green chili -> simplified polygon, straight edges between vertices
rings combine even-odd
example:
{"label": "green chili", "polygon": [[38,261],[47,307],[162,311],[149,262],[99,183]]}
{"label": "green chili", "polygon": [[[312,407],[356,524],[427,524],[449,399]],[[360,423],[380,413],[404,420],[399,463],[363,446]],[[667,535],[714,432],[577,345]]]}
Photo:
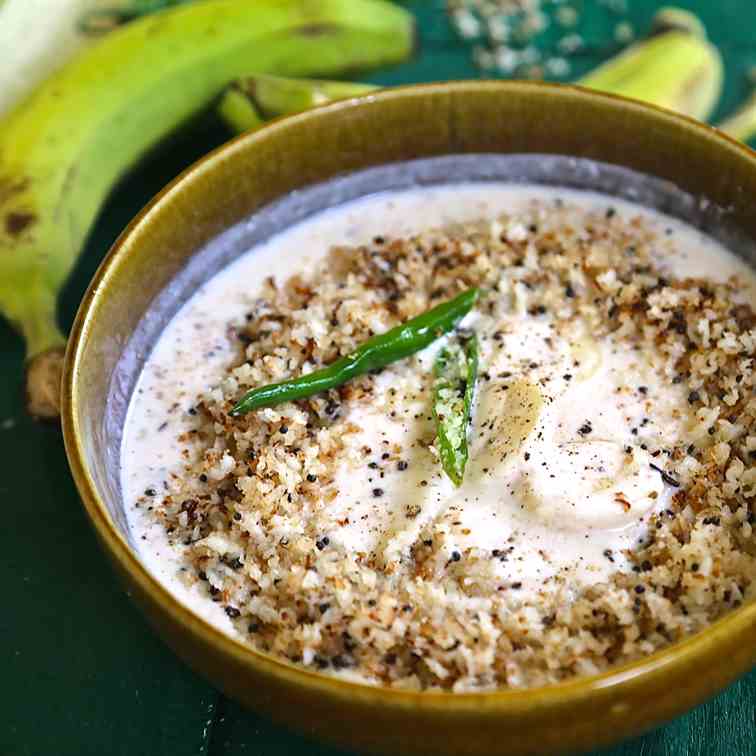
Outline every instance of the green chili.
{"label": "green chili", "polygon": [[436,421],[437,439],[436,445],[444,471],[456,486],[461,485],[468,457],[467,435],[478,370],[478,344],[475,334],[448,345],[440,351],[434,364],[433,413]]}
{"label": "green chili", "polygon": [[254,410],[308,397],[339,386],[353,378],[400,360],[424,348],[445,333],[455,328],[462,319],[474,306],[479,293],[477,288],[471,288],[452,299],[433,308],[401,325],[368,340],[353,352],[341,358],[327,367],[298,378],[254,389],[246,393],[230,412],[231,416],[239,416]]}

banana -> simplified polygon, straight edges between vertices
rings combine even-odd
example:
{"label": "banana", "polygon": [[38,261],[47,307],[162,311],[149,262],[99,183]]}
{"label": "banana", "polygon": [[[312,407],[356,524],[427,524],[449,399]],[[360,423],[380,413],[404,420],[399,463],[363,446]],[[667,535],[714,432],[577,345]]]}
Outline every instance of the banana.
{"label": "banana", "polygon": [[260,126],[268,119],[300,112],[317,105],[337,100],[360,96],[378,90],[377,86],[352,82],[306,79],[295,79],[262,74],[243,78],[228,87],[218,105],[218,113],[234,132],[240,133]]}
{"label": "banana", "polygon": [[73,56],[75,52],[93,41],[96,36],[131,18],[158,10],[164,6],[192,0],[53,0],[0,0],[0,50],[13,50],[0,68],[0,116],[8,111],[38,84]]}
{"label": "banana", "polygon": [[733,138],[742,141],[750,141],[756,138],[756,92],[753,92],[747,101],[732,115],[716,126]]}
{"label": "banana", "polygon": [[239,133],[257,128],[263,125],[265,121],[252,99],[235,83],[225,91],[217,107],[218,114],[234,132]]}
{"label": "banana", "polygon": [[[723,65],[718,50],[707,41],[704,25],[694,14],[675,8],[664,8],[654,18],[652,36],[630,47],[575,83],[605,92],[635,98],[703,120],[709,116],[720,96],[723,82]],[[219,114],[236,133],[261,126],[260,120],[294,113],[324,102],[358,96],[378,89],[369,85],[346,82],[284,79],[280,76],[245,76],[225,92],[219,106]]]}
{"label": "banana", "polygon": [[538,386],[524,379],[517,379],[509,384],[509,389],[502,393],[499,389],[501,384],[494,383],[481,390],[478,407],[476,411],[478,417],[485,418],[488,422],[488,430],[479,434],[473,439],[470,457],[470,480],[480,480],[490,477],[490,473],[510,463],[535,427],[543,409],[544,400]]}
{"label": "banana", "polygon": [[706,39],[682,30],[670,30],[630,47],[577,82],[583,86],[644,101],[682,113],[705,121],[711,114],[721,94],[723,79],[723,66],[720,54]]}
{"label": "banana", "polygon": [[673,7],[659,9],[654,17],[650,37],[630,47],[591,72],[576,83],[597,90],[642,100],[705,121],[711,114],[721,95],[724,76],[722,59],[718,49],[707,40],[705,27],[699,18],[689,11]]}
{"label": "banana", "polygon": [[155,143],[190,116],[207,106],[223,87],[243,74],[275,71],[288,76],[320,75],[399,61],[411,54],[414,40],[412,16],[405,11],[382,0],[209,0],[172,8],[124,25],[81,52],[0,122],[0,310],[21,332],[27,344],[27,391],[31,413],[50,418],[58,415],[59,379],[65,340],[55,322],[56,295],[75,261],[99,208],[116,180]]}
{"label": "banana", "polygon": [[379,88],[373,85],[350,82],[307,79],[294,79],[262,74],[264,75],[249,76],[237,81],[225,91],[218,107],[219,114],[232,129],[238,133],[260,126],[267,119],[303,111],[317,105],[336,100],[354,97],[375,91]]}
{"label": "banana", "polygon": [[0,69],[0,114],[6,112],[34,87],[86,42],[86,38],[77,27],[77,20],[81,14],[93,8],[99,0],[59,0],[53,4],[46,0],[7,0],[0,8],[0,50],[13,51],[13,55],[8,55]]}

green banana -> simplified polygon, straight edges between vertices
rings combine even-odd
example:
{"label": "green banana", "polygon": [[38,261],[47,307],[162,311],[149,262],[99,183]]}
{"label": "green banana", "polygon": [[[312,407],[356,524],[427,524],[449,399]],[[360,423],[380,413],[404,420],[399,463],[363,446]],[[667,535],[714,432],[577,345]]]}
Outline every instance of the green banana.
{"label": "green banana", "polygon": [[21,332],[27,344],[27,389],[30,411],[37,416],[57,417],[64,337],[55,323],[56,295],[73,265],[99,209],[113,184],[147,149],[209,103],[234,79],[246,73],[274,71],[293,76],[324,74],[400,61],[411,53],[414,41],[412,16],[405,11],[382,0],[210,0],[172,8],[126,24],[83,50],[0,122],[0,310]]}
{"label": "green banana", "polygon": [[754,92],[746,102],[732,115],[717,125],[717,127],[735,139],[747,142],[756,138],[756,92]]}
{"label": "green banana", "polygon": [[234,132],[239,133],[260,127],[266,122],[249,96],[239,88],[238,84],[234,84],[225,91],[217,107],[218,112],[221,117]]}
{"label": "green banana", "polygon": [[[606,92],[640,99],[703,120],[709,116],[721,94],[723,79],[723,64],[717,49],[706,40],[704,27],[695,15],[677,8],[664,8],[656,14],[651,37],[632,46],[575,83]],[[242,78],[225,92],[219,106],[219,113],[234,131],[240,132],[260,126],[263,119],[294,113],[327,101],[358,96],[377,89],[369,85],[345,82],[285,79],[277,76],[258,75]]]}
{"label": "green banana", "polygon": [[592,71],[576,83],[597,90],[642,100],[705,121],[711,114],[721,95],[724,77],[724,69],[720,52],[707,40],[705,27],[698,17],[688,11],[673,7],[659,9],[654,17],[650,37],[632,46]]}
{"label": "green banana", "polygon": [[227,124],[236,132],[240,133],[260,126],[268,119],[303,111],[314,106],[336,100],[354,97],[375,91],[379,88],[373,85],[351,82],[305,79],[294,79],[262,74],[241,79],[229,87],[224,93],[218,105],[218,112]]}
{"label": "green banana", "polygon": [[0,50],[13,52],[4,57],[0,73],[0,116],[8,111],[36,86],[85,46],[92,43],[96,37],[121,23],[168,6],[192,0],[52,0],[0,0]]}
{"label": "green banana", "polygon": [[282,77],[261,75],[249,79],[244,93],[254,101],[263,117],[270,118],[282,113],[301,111],[330,101],[358,96],[377,90],[375,85],[350,82],[304,79],[287,79]]}
{"label": "green banana", "polygon": [[13,52],[5,55],[0,70],[0,114],[9,110],[29,91],[47,76],[87,40],[77,27],[78,15],[92,7],[96,0],[59,0],[55,3],[50,3],[45,0],[9,0],[0,5],[0,50]]}
{"label": "green banana", "polygon": [[646,101],[705,121],[710,116],[720,97],[723,81],[723,66],[720,54],[706,39],[682,30],[671,30],[634,45],[585,76],[578,83],[585,87]]}

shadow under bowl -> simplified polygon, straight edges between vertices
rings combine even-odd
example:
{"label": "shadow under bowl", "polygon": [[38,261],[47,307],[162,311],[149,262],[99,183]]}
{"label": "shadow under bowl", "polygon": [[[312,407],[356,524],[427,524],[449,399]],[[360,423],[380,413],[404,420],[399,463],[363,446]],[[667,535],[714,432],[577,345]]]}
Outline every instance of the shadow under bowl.
{"label": "shadow under bowl", "polygon": [[200,284],[257,243],[323,209],[378,191],[469,181],[509,181],[592,189],[662,210],[698,226],[756,265],[756,153],[703,125],[645,105],[570,87],[528,83],[483,82],[411,86],[334,104],[282,120],[230,142],[189,169],[151,202],[121,236],[99,269],[79,309],[69,343],[64,376],[63,421],[66,448],[75,481],[99,539],[130,592],[160,635],[188,664],[236,699],[302,732],[362,751],[410,754],[558,753],[596,747],[652,727],[703,701],[756,663],[756,604],[745,605],[698,634],[642,660],[598,675],[537,689],[465,694],[403,692],[346,682],[300,668],[255,651],[211,626],[182,605],[144,568],[128,530],[118,479],[121,435],[131,393],[152,346],[172,316]]}

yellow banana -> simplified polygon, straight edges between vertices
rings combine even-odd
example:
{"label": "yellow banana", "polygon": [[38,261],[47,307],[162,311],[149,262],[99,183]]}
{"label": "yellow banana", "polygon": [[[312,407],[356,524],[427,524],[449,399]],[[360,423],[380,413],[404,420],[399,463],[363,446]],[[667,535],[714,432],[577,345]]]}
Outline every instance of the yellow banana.
{"label": "yellow banana", "polygon": [[81,52],[0,122],[0,310],[20,329],[27,343],[27,385],[32,413],[43,416],[56,416],[63,337],[55,323],[56,294],[70,270],[97,213],[113,184],[148,148],[210,102],[230,82],[243,74],[274,71],[291,76],[324,74],[399,61],[410,55],[413,43],[413,18],[403,10],[382,0],[213,0],[177,7],[128,23]]}
{"label": "yellow banana", "polygon": [[[575,83],[606,92],[640,99],[703,120],[709,116],[721,94],[723,79],[723,66],[718,50],[707,41],[704,26],[694,14],[676,8],[666,8],[659,11],[654,20],[653,36],[632,46]],[[226,91],[219,106],[219,112],[231,128],[238,132],[258,127],[264,119],[293,113],[327,101],[357,96],[376,89],[368,85],[345,82],[285,79],[277,76],[257,75],[242,78]]]}

